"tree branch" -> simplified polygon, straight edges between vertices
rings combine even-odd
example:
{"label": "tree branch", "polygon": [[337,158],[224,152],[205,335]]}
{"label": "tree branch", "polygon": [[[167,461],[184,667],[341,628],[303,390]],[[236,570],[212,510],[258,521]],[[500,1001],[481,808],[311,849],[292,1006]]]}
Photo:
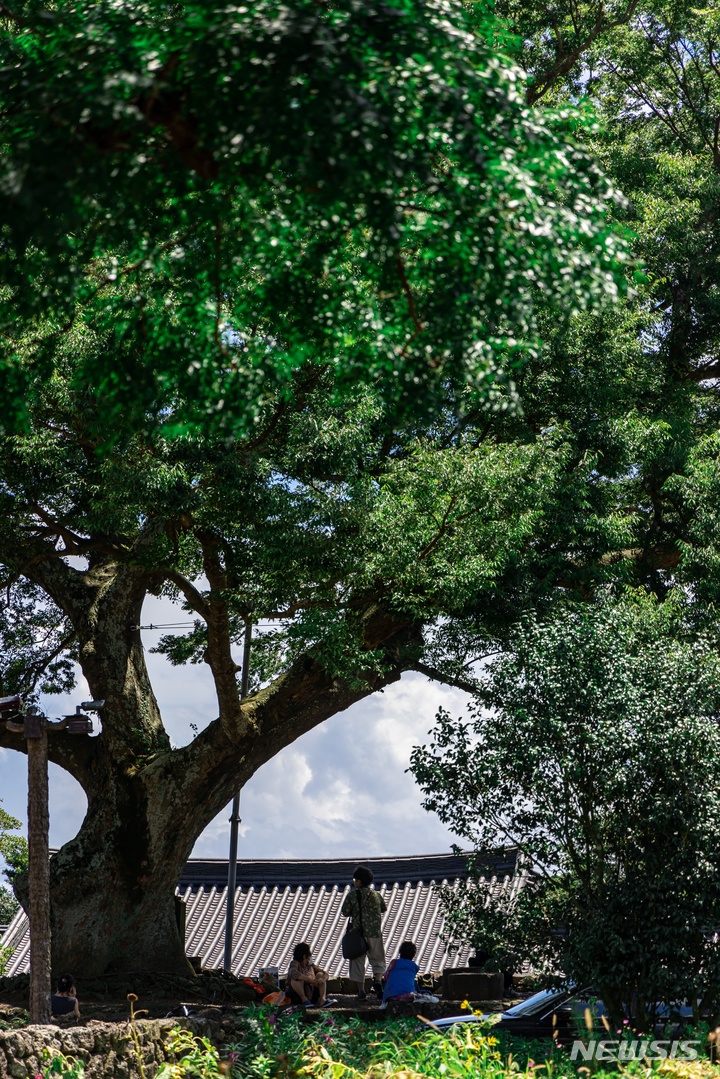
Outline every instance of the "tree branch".
{"label": "tree branch", "polygon": [[421,334],[425,328],[417,314],[414,298],[406,274],[402,257],[398,254],[396,260],[396,264],[401,282],[402,288],[406,298],[409,312],[415,329],[415,336]]}
{"label": "tree branch", "polygon": [[65,637],[53,651],[40,662],[32,664],[27,668],[27,672],[31,675],[31,685],[33,689],[40,677],[54,659],[67,649],[71,642],[77,638],[77,632],[74,630]]}
{"label": "tree branch", "polygon": [[614,20],[605,20],[603,4],[600,4],[595,23],[585,39],[568,52],[564,52],[564,46],[560,37],[556,38],[556,61],[550,69],[540,75],[537,80],[528,87],[526,98],[528,104],[534,105],[549,91],[558,79],[568,74],[586,51],[597,39],[601,34],[625,24],[631,19],[638,5],[639,0],[631,0],[624,14]]}
{"label": "tree branch", "polygon": [[436,668],[422,662],[416,661],[411,664],[408,669],[424,675],[428,678],[446,685],[452,686],[470,694],[474,694],[477,690],[477,685],[460,677],[447,674],[441,671]]}
{"label": "tree branch", "polygon": [[376,606],[368,610],[363,621],[364,645],[368,650],[383,647],[388,663],[383,672],[359,670],[353,683],[330,674],[314,653],[302,655],[268,687],[238,703],[234,722],[215,720],[189,745],[149,763],[148,774],[165,773],[168,781],[182,788],[181,797],[195,800],[198,791],[202,790],[202,817],[208,821],[221,810],[237,787],[242,785],[265,763],[286,746],[333,715],[399,679],[403,670],[410,669],[410,659],[421,643],[419,628]]}
{"label": "tree branch", "polygon": [[0,541],[0,560],[18,577],[23,576],[40,586],[71,619],[80,612],[86,612],[92,600],[89,589],[85,586],[85,574],[68,565],[63,559],[63,554],[47,541],[34,537],[22,543],[10,545],[7,539]]}
{"label": "tree branch", "polygon": [[[68,735],[61,731],[48,735],[48,759],[71,774],[86,792],[93,780],[95,758],[98,748],[99,739],[78,735]],[[4,723],[0,722],[0,748],[13,750],[27,756],[27,740],[22,733],[14,733],[8,730]]]}
{"label": "tree branch", "polygon": [[178,572],[170,569],[166,569],[162,572],[165,579],[176,585],[183,595],[191,609],[202,617],[207,623],[209,616],[209,604],[201,594],[190,581]]}
{"label": "tree branch", "polygon": [[211,589],[210,598],[205,602],[208,645],[204,656],[212,672],[220,712],[219,721],[223,729],[230,733],[236,728],[240,715],[240,707],[237,680],[237,666],[232,656],[232,643],[228,604],[222,596],[228,585],[226,570],[221,563],[218,551],[219,541],[213,534],[202,530],[196,530],[195,535],[202,548],[204,570]]}
{"label": "tree branch", "polygon": [[632,561],[638,563],[645,563],[650,569],[673,569],[679,565],[682,557],[680,551],[673,545],[657,545],[649,549],[640,547],[624,549],[607,553],[600,558],[600,566],[611,566],[623,561]]}

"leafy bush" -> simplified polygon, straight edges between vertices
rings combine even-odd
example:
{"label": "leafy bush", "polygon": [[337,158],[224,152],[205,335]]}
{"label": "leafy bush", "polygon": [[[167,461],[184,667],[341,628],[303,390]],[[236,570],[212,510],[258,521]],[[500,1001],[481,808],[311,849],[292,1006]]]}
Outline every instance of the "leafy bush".
{"label": "leafy bush", "polygon": [[8,925],[19,908],[19,904],[11,890],[0,884],[0,925]]}
{"label": "leafy bush", "polygon": [[[518,628],[511,647],[487,669],[467,723],[440,712],[431,745],[414,749],[411,767],[425,794],[424,804],[480,853],[496,845],[514,844],[527,856],[537,875],[493,933],[541,966],[596,989],[617,1019],[627,1009],[646,1025],[645,1002],[701,999],[715,1007],[720,979],[720,958],[706,931],[720,921],[720,852],[715,841],[720,823],[720,776],[712,766],[720,751],[720,662],[714,641],[687,633],[680,608],[631,594],[617,603],[606,598],[593,605],[567,604],[548,622],[529,620]],[[474,941],[487,936],[488,914],[483,897],[471,886],[448,907],[455,931]]]}
{"label": "leafy bush", "polygon": [[[27,867],[27,842],[24,837],[8,834],[21,827],[21,822],[6,812],[0,807],[0,857],[6,862],[5,875],[11,882],[15,875]],[[4,885],[0,885],[0,925],[8,924],[17,912],[19,905],[12,891]],[[4,961],[8,958],[3,949],[0,953],[0,975],[4,970]]]}
{"label": "leafy bush", "polygon": [[[498,1040],[480,1025],[445,1034],[419,1029],[416,1019],[389,1020],[378,1025],[328,1014],[317,1023],[307,1026],[299,1015],[280,1016],[259,1007],[248,1009],[243,1019],[240,1039],[229,1047],[228,1055],[235,1076],[256,1079],[301,1074],[321,1079],[399,1077],[427,1076],[438,1077],[480,1075],[489,1079],[507,1075],[507,1067],[498,1049]],[[547,1051],[558,1056],[550,1045]]]}
{"label": "leafy bush", "polygon": [[207,1038],[193,1035],[191,1031],[175,1028],[171,1033],[168,1045],[178,1059],[173,1063],[163,1063],[157,1073],[157,1079],[209,1079],[221,1075],[219,1053]]}

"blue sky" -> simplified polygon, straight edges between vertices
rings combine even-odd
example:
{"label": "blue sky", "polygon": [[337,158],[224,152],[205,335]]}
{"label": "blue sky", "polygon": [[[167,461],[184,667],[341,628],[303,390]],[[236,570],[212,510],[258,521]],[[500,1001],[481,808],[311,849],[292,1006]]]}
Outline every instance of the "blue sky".
{"label": "blue sky", "polygon": [[[419,788],[406,770],[412,745],[424,742],[440,705],[457,714],[464,710],[465,693],[432,683],[420,675],[409,674],[393,685],[337,715],[286,748],[258,771],[241,793],[239,858],[329,858],[432,853],[448,850],[455,839],[434,816],[421,809]],[[201,728],[217,714],[211,679],[205,665],[178,668],[148,651],[147,662],[166,726],[174,745],[186,744],[193,736],[192,723]],[[50,842],[56,848],[76,834],[87,806],[81,787],[66,773],[51,764],[50,787]],[[4,809],[25,822],[27,793],[25,756],[0,748],[0,797]],[[194,856],[227,857],[229,837],[228,808],[211,823],[196,843]],[[143,623],[180,621],[188,616],[167,602],[149,598],[143,613]],[[63,714],[89,695],[82,682],[71,698],[45,698],[42,704],[50,718]],[[143,640],[148,650],[161,635],[156,631],[143,631]]]}

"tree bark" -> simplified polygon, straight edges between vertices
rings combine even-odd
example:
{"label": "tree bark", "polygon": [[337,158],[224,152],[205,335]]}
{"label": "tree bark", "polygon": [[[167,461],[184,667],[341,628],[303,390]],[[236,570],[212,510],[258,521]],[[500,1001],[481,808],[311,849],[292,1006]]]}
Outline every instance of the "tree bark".
{"label": "tree bark", "polygon": [[55,855],[51,863],[53,968],[67,968],[83,978],[115,970],[149,969],[190,973],[175,919],[174,888],[197,835],[192,819],[192,806],[179,806],[171,791],[150,791],[139,773],[118,769],[107,754],[97,761],[96,782],[89,793],[88,812],[78,835]]}

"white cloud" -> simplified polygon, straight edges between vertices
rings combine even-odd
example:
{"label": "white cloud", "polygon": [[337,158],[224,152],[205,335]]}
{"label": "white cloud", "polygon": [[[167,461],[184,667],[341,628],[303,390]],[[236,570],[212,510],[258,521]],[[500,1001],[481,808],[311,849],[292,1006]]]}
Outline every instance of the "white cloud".
{"label": "white cloud", "polygon": [[[422,811],[420,790],[406,771],[412,746],[424,741],[439,705],[460,712],[464,706],[464,695],[411,675],[331,719],[298,740],[261,768],[242,791],[241,813],[247,831],[239,848],[239,858],[276,858],[351,857],[431,853],[448,849],[454,839],[434,816]],[[203,834],[195,848],[196,856],[221,857],[227,853],[227,825]]]}

